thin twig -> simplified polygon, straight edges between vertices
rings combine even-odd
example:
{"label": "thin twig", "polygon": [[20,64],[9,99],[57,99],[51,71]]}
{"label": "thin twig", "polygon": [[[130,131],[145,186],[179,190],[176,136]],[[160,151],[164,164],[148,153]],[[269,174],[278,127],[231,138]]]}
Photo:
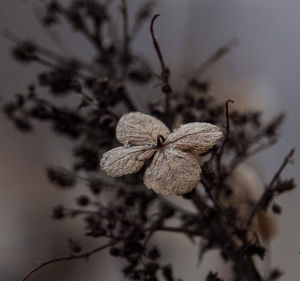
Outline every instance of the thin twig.
{"label": "thin twig", "polygon": [[226,177],[228,177],[242,162],[249,158],[254,156],[258,153],[268,148],[276,143],[277,143],[277,139],[273,139],[269,141],[269,142],[261,144],[261,145],[250,151],[238,157],[235,157],[232,161],[229,166],[228,172],[226,173]]}
{"label": "thin twig", "polygon": [[278,181],[282,172],[287,165],[289,163],[290,163],[295,152],[295,148],[292,148],[275,174],[258,201],[257,202],[252,210],[252,211],[247,221],[247,226],[249,227],[251,224],[254,217],[257,212],[261,207],[262,202],[264,202],[265,198],[270,190],[272,190],[272,189],[277,181]]}
{"label": "thin twig", "polygon": [[127,1],[125,0],[121,0],[121,11],[123,22],[123,44],[122,63],[122,74],[123,78],[125,77],[127,70],[127,66],[130,59],[129,51],[129,47],[130,39],[129,32],[128,13]]}
{"label": "thin twig", "polygon": [[[39,45],[35,42],[35,46],[40,54],[50,59],[57,61],[64,61],[66,58],[59,54],[51,50]],[[5,29],[0,33],[6,38],[13,43],[17,44],[25,40],[11,31],[6,29]],[[77,58],[76,57],[76,62],[78,62],[82,68],[88,71],[93,74],[97,74],[97,69],[91,65]]]}
{"label": "thin twig", "polygon": [[[136,15],[135,19],[136,18],[135,22],[134,22],[130,32],[131,39],[135,38],[143,25],[143,22],[147,20],[151,15],[152,10],[154,5],[155,5],[155,0],[147,0],[149,1],[144,1],[143,6],[137,11]],[[140,15],[142,14],[143,16]]]}
{"label": "thin twig", "polygon": [[277,138],[274,137],[268,141],[268,142],[250,150],[251,147],[256,146],[259,141],[266,136],[266,132],[270,126],[270,124],[277,124],[277,126],[282,122],[284,118],[284,114],[281,113],[278,115],[259,131],[253,138],[248,141],[247,149],[246,150],[243,154],[239,154],[237,155],[232,159],[228,169],[226,173],[223,178],[224,179],[230,175],[238,166],[238,165],[244,161],[248,158],[253,156],[259,152],[271,146],[277,142]]}
{"label": "thin twig", "polygon": [[154,15],[151,21],[150,30],[152,38],[153,43],[161,65],[161,73],[159,77],[163,84],[161,88],[163,93],[166,95],[165,102],[165,113],[166,121],[167,121],[171,118],[169,112],[170,114],[170,94],[172,93],[172,89],[169,81],[170,77],[170,71],[168,67],[166,65],[163,58],[158,42],[155,36],[154,29],[154,23],[156,19],[161,15],[159,14],[155,14],[157,15]]}
{"label": "thin twig", "polygon": [[142,111],[140,110],[139,110],[135,103],[133,102],[132,98],[131,98],[125,88],[124,90],[123,97],[126,104],[129,109],[129,110],[134,111]]}
{"label": "thin twig", "polygon": [[207,59],[202,63],[198,69],[193,72],[193,76],[197,75],[201,75],[206,72],[209,68],[223,57],[229,53],[233,48],[237,47],[239,43],[237,39],[235,38],[232,39],[221,47]]}
{"label": "thin twig", "polygon": [[[95,23],[93,32],[89,29],[89,25],[87,22],[81,21],[81,25],[78,31],[82,33],[86,38],[90,40],[90,41],[94,46],[100,55],[100,57],[103,51],[102,41],[100,37],[98,32],[100,27],[101,26],[97,26],[98,23],[95,20],[94,25]],[[67,21],[70,21],[68,20],[69,16],[69,11],[65,7],[61,6],[62,15],[64,16]]]}
{"label": "thin twig", "polygon": [[209,207],[203,202],[203,201],[200,194],[198,192],[196,188],[193,192],[192,199],[195,206],[201,214],[202,213]]}
{"label": "thin twig", "polygon": [[37,55],[34,55],[33,59],[37,62],[44,66],[46,66],[50,68],[55,68],[57,65],[54,63],[48,60]]}
{"label": "thin twig", "polygon": [[206,193],[215,206],[221,214],[227,221],[232,228],[238,233],[240,230],[232,220],[227,214],[214,196],[211,191],[211,188],[206,181],[203,175],[202,174],[201,182],[205,189]]}
{"label": "thin twig", "polygon": [[221,147],[219,151],[216,155],[217,159],[216,158],[217,169],[219,176],[219,178],[220,182],[223,176],[221,173],[221,170],[222,158],[225,146],[230,136],[230,128],[229,107],[229,103],[234,103],[234,101],[230,99],[228,99],[225,104],[226,108],[226,113],[225,111],[226,117],[226,130],[225,137],[222,143]]}
{"label": "thin twig", "polygon": [[198,236],[202,234],[200,231],[192,230],[188,230],[184,227],[180,227],[164,226],[160,226],[158,227],[153,229],[149,228],[150,229],[145,229],[145,231],[150,231],[150,233],[154,234],[154,232],[158,231],[162,231],[178,233],[182,233],[192,235],[194,235]]}
{"label": "thin twig", "polygon": [[276,182],[279,178],[282,172],[286,166],[286,165],[292,161],[292,158],[295,152],[295,148],[292,148],[289,153],[285,158],[284,161],[278,170],[275,174],[270,183],[268,187],[268,188],[272,188]]}
{"label": "thin twig", "polygon": [[128,13],[127,1],[125,0],[121,0],[122,5],[121,8],[122,13],[123,17],[123,48],[124,46],[123,52],[127,54],[128,50],[128,44],[130,40],[129,31]]}
{"label": "thin twig", "polygon": [[155,36],[154,29],[154,23],[156,19],[161,15],[159,14],[155,14],[152,19],[151,21],[150,30],[153,42],[157,55],[158,55],[161,66],[162,71],[163,71],[168,68],[166,68],[165,64],[160,48],[157,40]]}
{"label": "thin twig", "polygon": [[32,274],[44,267],[50,264],[63,261],[69,261],[79,259],[87,259],[92,255],[102,250],[114,245],[120,241],[121,240],[114,240],[109,243],[96,248],[92,250],[79,255],[74,255],[57,258],[44,262],[27,273],[21,280],[24,281],[28,279]]}
{"label": "thin twig", "polygon": [[[177,212],[181,213],[188,216],[194,216],[192,217],[198,216],[198,214],[194,212],[188,210],[167,199],[163,196],[158,196],[158,200],[164,205],[172,209]],[[97,179],[104,185],[117,188],[122,188],[126,190],[143,192],[140,185],[128,185],[124,183],[116,183],[110,182],[102,178],[97,177],[96,179]],[[73,175],[80,179],[84,181],[89,181],[89,178],[73,173]]]}
{"label": "thin twig", "polygon": [[[131,59],[130,48],[130,39],[129,30],[128,13],[127,0],[121,0],[121,11],[123,23],[123,45],[122,60],[121,67],[122,65],[121,72],[122,81],[123,83],[127,75],[128,69],[128,65]],[[125,102],[130,111],[139,111],[137,107],[126,90],[127,89],[124,89],[123,96]]]}
{"label": "thin twig", "polygon": [[[60,33],[57,32],[50,28],[46,25],[42,24],[43,29],[47,34],[52,41],[53,41],[60,50],[63,53],[68,54],[71,56],[76,57],[76,56],[72,48],[67,44],[63,38],[61,38]],[[39,5],[35,5],[38,3],[34,3],[33,7],[32,5],[32,10],[35,17],[40,23],[41,21],[42,23],[43,19],[41,16],[42,12],[39,8]]]}
{"label": "thin twig", "polygon": [[165,205],[173,210],[188,216],[192,216],[194,217],[198,216],[198,214],[194,212],[188,210],[184,208],[183,208],[170,200],[167,199],[163,196],[158,196],[159,201],[164,205]]}
{"label": "thin twig", "polygon": [[234,103],[234,101],[230,99],[229,98],[226,102],[226,133],[227,137],[229,136],[230,132],[230,128],[229,113],[229,103]]}

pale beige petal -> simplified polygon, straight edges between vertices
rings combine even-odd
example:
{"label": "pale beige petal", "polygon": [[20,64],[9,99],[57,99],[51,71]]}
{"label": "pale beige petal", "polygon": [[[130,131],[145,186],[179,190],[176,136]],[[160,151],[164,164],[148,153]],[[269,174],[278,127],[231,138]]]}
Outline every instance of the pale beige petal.
{"label": "pale beige petal", "polygon": [[197,160],[196,160],[192,154],[172,149],[162,149],[157,151],[154,157],[150,166],[146,170],[144,176],[144,184],[149,188],[153,189],[157,193],[165,195],[172,194],[178,194],[176,195],[187,193],[189,192],[196,186],[200,179],[200,174],[201,170]]}
{"label": "pale beige petal", "polygon": [[102,158],[100,162],[101,168],[110,176],[115,177],[119,177],[124,175],[138,172],[142,167],[145,161],[146,161],[152,156],[156,149],[146,148],[142,146],[130,147],[126,147],[118,147],[111,150],[103,154]]}
{"label": "pale beige petal", "polygon": [[157,136],[162,135],[165,139],[170,133],[169,129],[159,120],[151,116],[138,112],[132,112],[124,115],[119,121],[116,130],[116,136],[119,141],[125,145],[155,145],[157,142]]}
{"label": "pale beige petal", "polygon": [[163,145],[168,145],[174,149],[178,149],[178,150],[190,152],[195,154],[199,154],[207,152],[209,150],[216,144],[217,140],[223,137],[223,134],[219,127],[208,123],[193,122],[195,123],[190,123],[182,125],[171,134],[169,136]]}

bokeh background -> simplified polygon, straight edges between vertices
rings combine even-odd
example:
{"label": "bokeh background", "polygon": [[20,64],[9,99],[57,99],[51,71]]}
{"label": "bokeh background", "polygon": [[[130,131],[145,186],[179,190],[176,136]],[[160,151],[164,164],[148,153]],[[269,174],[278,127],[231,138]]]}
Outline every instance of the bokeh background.
{"label": "bokeh background", "polygon": [[[196,67],[219,47],[232,38],[238,38],[241,44],[211,69],[208,75],[213,83],[213,90],[221,99],[234,98],[236,107],[247,107],[264,110],[266,119],[282,111],[288,115],[281,131],[282,136],[278,144],[250,161],[264,180],[269,180],[291,147],[297,147],[300,140],[299,110],[300,98],[300,47],[299,16],[300,2],[295,0],[251,0],[159,0],[154,12],[159,12],[161,16],[156,23],[157,35],[166,60],[173,73],[172,80],[174,84],[189,69]],[[0,113],[0,280],[11,281],[20,280],[24,273],[42,261],[68,253],[67,240],[70,237],[84,242],[83,233],[79,223],[74,222],[62,223],[50,219],[52,207],[60,203],[73,204],[74,193],[58,190],[47,182],[44,168],[50,164],[69,166],[71,154],[68,141],[55,136],[46,128],[38,125],[34,134],[23,135],[18,131]],[[271,248],[273,266],[279,265],[285,273],[283,281],[299,280],[300,272],[300,226],[299,221],[300,203],[300,193],[297,189],[293,193],[284,195],[278,201],[283,207],[283,213],[278,219],[280,230]],[[38,272],[31,280],[63,280],[67,281],[92,280],[124,280],[119,272],[120,260],[110,258],[106,253],[100,253],[87,263],[80,261],[53,265]],[[0,29],[8,29],[25,38],[31,38],[43,45],[63,53],[39,23],[36,17],[36,1],[0,0]],[[197,267],[197,248],[190,245],[185,238],[179,239],[176,235],[162,234],[158,242],[164,245],[164,254],[166,259],[175,260],[175,272],[185,280],[203,280],[208,270],[223,270],[217,254],[212,253]],[[22,66],[13,61],[10,55],[11,42],[0,36],[0,95],[3,99],[12,97],[16,93],[24,90],[29,82],[33,80],[35,71],[40,70],[38,66]],[[65,41],[74,48],[77,54],[88,59],[91,48],[82,37],[69,33],[69,27],[62,27],[61,34]],[[147,25],[140,33],[135,43],[136,48],[159,67]],[[299,165],[297,152],[294,165],[287,168],[284,173],[287,177],[294,175],[299,183]],[[142,0],[129,0],[129,6],[132,11],[143,2]],[[137,102],[144,104],[146,96],[137,93]],[[92,246],[93,241],[86,240],[87,244]]]}

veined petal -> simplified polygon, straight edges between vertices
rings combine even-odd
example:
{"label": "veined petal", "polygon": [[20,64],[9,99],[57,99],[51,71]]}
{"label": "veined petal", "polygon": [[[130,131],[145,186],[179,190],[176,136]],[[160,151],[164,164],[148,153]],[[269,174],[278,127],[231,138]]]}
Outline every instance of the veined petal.
{"label": "veined petal", "polygon": [[212,148],[216,144],[217,140],[223,137],[223,134],[219,127],[208,123],[194,122],[195,123],[190,123],[182,125],[171,134],[169,135],[164,144],[165,145],[170,145],[171,148],[189,152],[196,154],[201,154],[206,152]]}
{"label": "veined petal", "polygon": [[165,195],[172,194],[182,194],[190,192],[197,184],[200,179],[200,175],[201,169],[199,164],[192,154],[172,149],[160,149],[155,155],[150,166],[146,170],[144,176],[144,184],[149,188],[153,189],[157,193]]}
{"label": "veined petal", "polygon": [[170,133],[169,129],[159,120],[151,116],[138,112],[131,112],[124,115],[119,121],[116,130],[116,136],[119,141],[125,145],[137,145],[135,146],[144,145],[155,145],[157,142],[157,138],[159,134],[165,138],[167,138]]}
{"label": "veined petal", "polygon": [[128,147],[122,146],[124,147],[118,147],[111,150],[103,154],[102,158],[100,162],[101,168],[110,176],[115,177],[119,177],[124,175],[138,172],[142,167],[147,160],[152,156],[155,151],[155,149],[142,146]]}

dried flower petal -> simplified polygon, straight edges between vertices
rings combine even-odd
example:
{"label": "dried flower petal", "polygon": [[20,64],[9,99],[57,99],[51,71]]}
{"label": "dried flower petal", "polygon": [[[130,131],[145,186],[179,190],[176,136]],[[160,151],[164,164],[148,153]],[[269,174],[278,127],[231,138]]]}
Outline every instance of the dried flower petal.
{"label": "dried flower petal", "polygon": [[152,145],[156,144],[158,135],[162,135],[166,139],[170,133],[169,129],[159,120],[151,116],[138,112],[132,112],[124,115],[119,121],[116,130],[116,136],[118,140],[122,143],[126,145]]}
{"label": "dried flower petal", "polygon": [[165,194],[182,194],[190,192],[197,184],[200,179],[201,168],[195,154],[200,154],[206,152],[215,145],[216,141],[224,135],[218,127],[207,123],[201,123],[197,122],[183,125],[171,134],[169,130],[162,122],[155,118],[138,112],[131,112],[123,116],[118,123],[116,130],[117,139],[126,146],[117,148],[105,153],[101,160],[101,167],[108,175],[116,177],[131,173],[135,173],[139,171],[146,160],[150,159],[155,152],[155,155],[151,164],[146,170],[144,177],[144,182],[147,187],[153,189],[156,193]]}
{"label": "dried flower petal", "polygon": [[207,123],[193,122],[195,123],[189,123],[181,126],[170,135],[165,142],[165,146],[166,145],[170,144],[173,149],[177,149],[183,151],[190,152],[196,154],[201,154],[206,152],[210,149],[216,144],[217,140],[223,137],[223,133],[221,132],[220,128],[214,125]]}
{"label": "dried flower petal", "polygon": [[102,169],[110,176],[115,177],[119,177],[124,175],[138,172],[146,161],[152,156],[155,151],[154,149],[141,146],[131,147],[127,147],[118,147],[107,152],[103,154],[100,164]]}
{"label": "dried flower petal", "polygon": [[201,170],[197,160],[195,159],[193,155],[188,153],[177,150],[171,149],[162,149],[157,151],[150,166],[146,169],[144,177],[144,182],[147,187],[153,189],[156,193],[165,194],[163,195],[172,194],[183,194],[191,191],[197,184],[200,179],[200,172]]}

